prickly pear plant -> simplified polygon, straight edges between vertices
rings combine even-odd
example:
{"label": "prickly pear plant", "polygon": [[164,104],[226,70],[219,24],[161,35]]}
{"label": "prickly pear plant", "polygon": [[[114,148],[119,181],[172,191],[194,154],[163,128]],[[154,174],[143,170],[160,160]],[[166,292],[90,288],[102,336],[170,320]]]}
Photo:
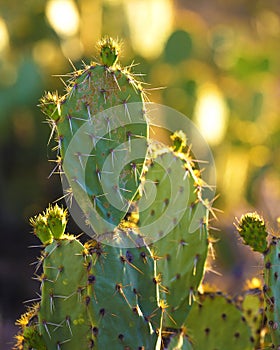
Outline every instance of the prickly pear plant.
{"label": "prickly pear plant", "polygon": [[[59,238],[52,237],[51,243],[48,242],[39,261],[42,266],[42,274],[37,278],[41,283],[41,302],[34,312],[30,312],[19,320],[22,330],[18,337],[18,349],[101,349],[105,348],[122,349],[144,349],[155,348],[157,340],[156,330],[160,317],[160,311],[157,303],[158,285],[154,283],[155,275],[155,269],[153,256],[149,248],[143,245],[139,248],[121,249],[91,241],[84,244],[80,243],[74,236],[64,234],[66,212],[64,211],[60,222],[56,219],[57,227],[61,228]],[[31,220],[35,235],[39,237],[53,225],[53,218],[59,207],[49,207],[46,212]],[[36,322],[30,323],[35,316]],[[46,222],[44,227],[42,221]],[[41,242],[46,244],[45,240]]]}
{"label": "prickly pear plant", "polygon": [[[39,303],[30,308],[18,321],[20,329],[15,350],[83,350],[94,349],[131,350],[151,350],[252,349],[260,344],[260,340],[256,335],[260,328],[259,299],[242,299],[243,303],[235,304],[232,300],[217,293],[200,294],[210,242],[208,222],[211,212],[211,201],[204,198],[205,184],[187,141],[187,137],[181,129],[171,134],[171,147],[150,138],[150,113],[144,100],[145,92],[129,68],[123,68],[118,62],[119,44],[110,38],[104,38],[99,44],[101,63],[93,62],[70,74],[65,96],[60,96],[56,93],[46,93],[40,102],[41,109],[46,115],[57,141],[57,168],[67,186],[67,192],[79,208],[78,222],[92,238],[83,244],[77,237],[65,233],[68,213],[57,205],[48,207],[46,211],[30,220],[34,234],[39,238],[44,248],[38,261],[36,275],[41,284]],[[274,238],[268,247],[266,242],[267,234],[263,221],[254,214],[242,218],[237,227],[245,242],[264,254],[265,264],[265,279],[264,292],[268,324],[272,332],[271,338],[275,348],[280,347],[278,324],[279,305],[277,301],[279,246],[278,238]],[[77,221],[76,212],[69,202],[69,210]]]}
{"label": "prickly pear plant", "polygon": [[263,254],[264,262],[264,279],[263,292],[265,304],[265,312],[267,320],[267,325],[272,341],[271,348],[276,349],[280,348],[280,334],[279,329],[280,321],[279,317],[280,313],[280,300],[278,296],[279,288],[279,280],[278,276],[280,276],[279,266],[280,250],[279,252],[280,242],[279,237],[271,236],[269,243],[268,240],[269,235],[266,228],[263,218],[256,213],[249,213],[242,216],[236,225],[239,232],[245,243],[251,246],[252,249]]}

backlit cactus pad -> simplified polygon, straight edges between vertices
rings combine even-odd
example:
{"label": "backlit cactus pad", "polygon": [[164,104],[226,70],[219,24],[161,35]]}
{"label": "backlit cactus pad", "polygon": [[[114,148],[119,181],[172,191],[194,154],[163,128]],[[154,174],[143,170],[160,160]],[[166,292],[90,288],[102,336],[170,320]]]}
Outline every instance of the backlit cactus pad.
{"label": "backlit cactus pad", "polygon": [[66,178],[68,194],[72,195],[82,211],[85,222],[90,223],[96,238],[115,229],[128,212],[131,202],[136,195],[139,184],[147,149],[148,124],[146,120],[144,104],[144,93],[141,85],[130,72],[130,68],[122,68],[117,62],[119,51],[119,44],[110,38],[106,38],[99,42],[101,63],[92,62],[80,70],[75,70],[70,76],[66,94],[60,97],[55,93],[47,93],[41,100],[41,109],[46,114],[51,125],[56,134],[59,154],[57,162]]}

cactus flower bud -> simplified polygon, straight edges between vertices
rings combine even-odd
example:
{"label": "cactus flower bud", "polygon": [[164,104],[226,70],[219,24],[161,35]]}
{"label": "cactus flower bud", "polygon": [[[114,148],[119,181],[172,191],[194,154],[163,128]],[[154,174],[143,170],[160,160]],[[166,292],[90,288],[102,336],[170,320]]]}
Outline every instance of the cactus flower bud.
{"label": "cactus flower bud", "polygon": [[265,224],[263,218],[255,212],[253,213],[248,213],[242,216],[236,225],[236,227],[240,235],[244,239],[245,244],[250,245],[253,250],[259,252],[263,253],[267,248],[267,240],[266,242],[267,233]]}
{"label": "cactus flower bud", "polygon": [[46,217],[41,214],[37,215],[39,216],[35,216],[35,217],[30,219],[30,224],[32,225],[34,234],[39,238],[44,245],[47,245],[53,242],[53,236],[51,231],[49,227],[47,222]]}
{"label": "cactus flower bud", "polygon": [[46,211],[46,218],[48,226],[52,234],[55,239],[61,239],[65,231],[67,220],[67,210],[63,210],[63,208],[61,208],[56,204],[53,208],[50,204],[49,208]]}
{"label": "cactus flower bud", "polygon": [[105,37],[98,43],[100,54],[100,56],[103,64],[108,67],[113,67],[114,65],[117,61],[120,49],[120,45],[118,41],[115,40],[110,37]]}

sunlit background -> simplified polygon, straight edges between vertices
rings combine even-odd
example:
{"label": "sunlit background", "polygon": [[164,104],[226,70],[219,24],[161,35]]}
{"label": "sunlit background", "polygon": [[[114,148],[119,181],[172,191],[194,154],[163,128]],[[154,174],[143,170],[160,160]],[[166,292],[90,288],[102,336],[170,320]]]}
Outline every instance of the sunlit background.
{"label": "sunlit background", "polygon": [[81,60],[87,62],[98,58],[96,54],[96,42],[104,33],[123,40],[122,64],[129,65],[132,61],[139,64],[134,68],[136,73],[144,73],[150,100],[172,107],[192,119],[197,125],[212,149],[217,167],[217,192],[219,196],[214,206],[224,212],[217,212],[218,221],[214,221],[210,224],[221,231],[213,231],[219,241],[216,245],[217,257],[211,266],[217,273],[207,272],[207,279],[234,296],[252,274],[258,274],[258,257],[241,246],[235,233],[233,223],[235,217],[248,210],[257,210],[268,220],[270,232],[277,232],[277,218],[280,213],[280,2],[276,0],[261,1],[239,0],[192,1],[188,0],[51,0],[0,0],[0,209],[1,231],[0,258],[0,349],[11,349],[12,336],[15,332],[14,321],[25,309],[22,301],[36,297],[38,283],[31,280],[34,268],[31,264],[36,258],[39,250],[27,248],[39,243],[29,232],[28,218],[43,210],[48,204],[62,195],[58,176],[47,179],[54,165],[47,161],[53,159],[52,145],[47,146],[50,131],[37,106],[38,100],[45,90],[57,90],[63,94],[63,83],[54,75],[67,73],[72,70],[68,58],[79,68]]}

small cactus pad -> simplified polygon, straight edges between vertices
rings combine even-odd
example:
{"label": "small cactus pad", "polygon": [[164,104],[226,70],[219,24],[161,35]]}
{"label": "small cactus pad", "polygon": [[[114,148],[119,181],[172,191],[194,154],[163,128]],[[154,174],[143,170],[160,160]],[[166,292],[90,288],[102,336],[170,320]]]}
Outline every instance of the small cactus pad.
{"label": "small cactus pad", "polygon": [[55,349],[58,343],[64,349],[86,349],[90,340],[89,326],[90,326],[87,314],[87,308],[84,291],[87,285],[87,275],[85,272],[85,265],[87,261],[87,257],[83,255],[84,248],[82,244],[70,236],[58,241],[56,241],[46,247],[44,252],[43,273],[40,278],[42,282],[41,285],[41,299],[40,308],[38,314],[38,325],[40,333],[43,337],[48,349]]}
{"label": "small cactus pad", "polygon": [[256,213],[248,213],[243,215],[240,219],[236,225],[238,231],[240,235],[243,239],[246,245],[248,245],[255,251],[263,253],[267,247],[267,240],[266,242],[267,234],[266,227],[264,221],[262,217]]}
{"label": "small cactus pad", "polygon": [[238,349],[247,350],[254,350],[254,340],[251,334],[251,330],[247,324],[240,309],[237,308],[233,301],[218,293],[218,294],[211,293],[201,295],[193,306],[186,321],[186,325],[190,338],[194,339],[193,346],[193,350],[234,350]]}
{"label": "small cactus pad", "polygon": [[268,248],[264,254],[264,284],[263,289],[265,304],[265,311],[267,319],[267,326],[269,330],[271,336],[272,342],[272,349],[280,349],[280,298],[278,295],[280,288],[280,239],[277,237],[273,237],[271,242]]}

